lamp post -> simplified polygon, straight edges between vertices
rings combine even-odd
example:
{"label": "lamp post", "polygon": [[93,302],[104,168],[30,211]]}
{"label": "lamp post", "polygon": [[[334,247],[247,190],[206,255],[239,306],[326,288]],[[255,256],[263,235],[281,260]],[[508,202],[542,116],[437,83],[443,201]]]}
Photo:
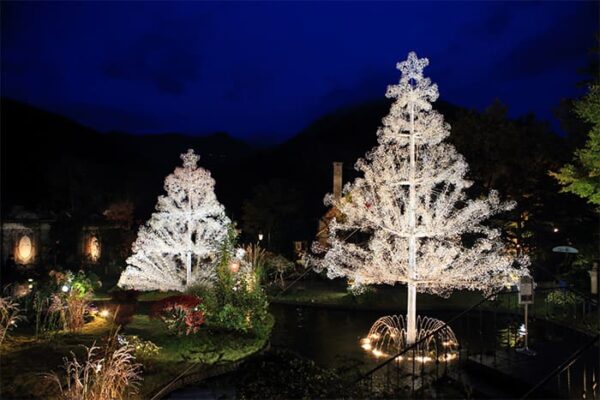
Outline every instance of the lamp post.
{"label": "lamp post", "polygon": [[594,262],[592,269],[588,271],[590,278],[591,290],[591,294],[593,295],[597,295],[598,293],[598,263]]}

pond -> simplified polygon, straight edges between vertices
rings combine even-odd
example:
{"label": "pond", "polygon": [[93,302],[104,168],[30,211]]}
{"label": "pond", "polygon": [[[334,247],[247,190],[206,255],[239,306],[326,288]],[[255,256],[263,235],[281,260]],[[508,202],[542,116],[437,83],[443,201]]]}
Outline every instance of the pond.
{"label": "pond", "polygon": [[[390,313],[379,311],[340,310],[311,307],[299,307],[272,303],[270,310],[277,320],[271,336],[271,345],[285,347],[313,360],[324,367],[338,367],[351,360],[362,361],[367,368],[381,362],[360,347],[360,339],[367,335],[372,324],[379,318]],[[476,311],[461,317],[450,325],[462,347],[474,352],[485,350],[514,348],[517,343],[523,340],[524,327],[522,317],[516,315],[495,313],[488,311]],[[529,325],[530,332],[529,339],[529,347],[534,347],[539,343],[556,342],[579,343],[585,335],[541,319],[531,319]],[[459,312],[427,311],[421,314],[445,321],[451,320]]]}
{"label": "pond", "polygon": [[[367,335],[372,324],[379,318],[390,314],[382,311],[347,310],[312,307],[302,307],[280,304],[271,304],[270,311],[274,316],[276,321],[271,337],[272,347],[288,349],[326,368],[338,368],[358,365],[363,372],[384,361],[361,349],[360,340]],[[524,329],[522,316],[517,315],[496,313],[489,311],[475,311],[462,316],[450,324],[463,349],[468,348],[471,353],[490,354],[490,350],[500,350],[494,354],[504,354],[514,358],[516,345],[522,342]],[[531,383],[537,382],[541,376],[559,364],[589,338],[585,335],[542,319],[532,318],[529,323],[530,334],[529,345],[535,349],[539,348],[542,354],[532,360],[546,368],[540,368],[534,365],[525,365],[524,368],[535,368],[537,373],[529,376]],[[441,311],[421,311],[422,315],[437,318],[443,321],[449,321],[460,312],[454,311]],[[198,394],[207,390],[200,385],[183,389],[172,394],[169,398],[173,399],[194,393]]]}

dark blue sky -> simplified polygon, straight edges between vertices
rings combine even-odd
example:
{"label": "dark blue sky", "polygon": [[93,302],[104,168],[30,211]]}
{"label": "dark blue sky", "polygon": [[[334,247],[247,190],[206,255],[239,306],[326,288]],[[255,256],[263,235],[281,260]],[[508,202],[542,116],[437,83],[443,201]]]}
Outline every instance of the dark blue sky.
{"label": "dark blue sky", "polygon": [[542,119],[552,120],[552,111],[562,98],[575,96],[582,92],[575,85],[583,78],[576,72],[588,64],[588,50],[595,45],[594,35],[599,29],[598,2],[487,2],[307,3],[263,3],[52,2],[2,3],[2,95],[64,114],[101,131],[209,133],[222,130],[239,137],[269,135],[281,138],[292,136],[316,118],[345,105],[383,97],[387,85],[399,79],[394,63],[405,58],[410,49],[430,59],[429,75],[440,85],[441,98],[462,106],[483,108],[497,97],[509,106],[512,117],[533,111]]}

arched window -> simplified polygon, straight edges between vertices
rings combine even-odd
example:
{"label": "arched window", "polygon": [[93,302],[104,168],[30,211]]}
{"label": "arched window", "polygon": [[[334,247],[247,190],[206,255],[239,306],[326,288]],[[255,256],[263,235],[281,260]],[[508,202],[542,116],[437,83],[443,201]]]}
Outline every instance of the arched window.
{"label": "arched window", "polygon": [[26,235],[22,235],[18,242],[16,258],[21,262],[25,262],[29,261],[32,257],[33,253],[33,244],[31,238]]}
{"label": "arched window", "polygon": [[101,251],[101,248],[99,240],[97,236],[92,236],[89,238],[88,245],[88,255],[91,260],[95,262],[99,260]]}

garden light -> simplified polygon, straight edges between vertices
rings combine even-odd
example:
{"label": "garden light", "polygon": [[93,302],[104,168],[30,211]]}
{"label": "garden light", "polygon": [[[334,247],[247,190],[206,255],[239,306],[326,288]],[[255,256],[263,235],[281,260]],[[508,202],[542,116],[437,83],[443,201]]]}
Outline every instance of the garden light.
{"label": "garden light", "polygon": [[65,285],[64,284],[61,288],[62,292],[67,293],[69,290],[70,289],[69,286]]}
{"label": "garden light", "polygon": [[106,309],[102,309],[99,313],[100,316],[104,318],[108,317],[110,314],[110,312]]}
{"label": "garden light", "polygon": [[240,270],[239,269],[240,266],[238,262],[232,262],[230,265],[230,271],[234,273],[236,273]]}

